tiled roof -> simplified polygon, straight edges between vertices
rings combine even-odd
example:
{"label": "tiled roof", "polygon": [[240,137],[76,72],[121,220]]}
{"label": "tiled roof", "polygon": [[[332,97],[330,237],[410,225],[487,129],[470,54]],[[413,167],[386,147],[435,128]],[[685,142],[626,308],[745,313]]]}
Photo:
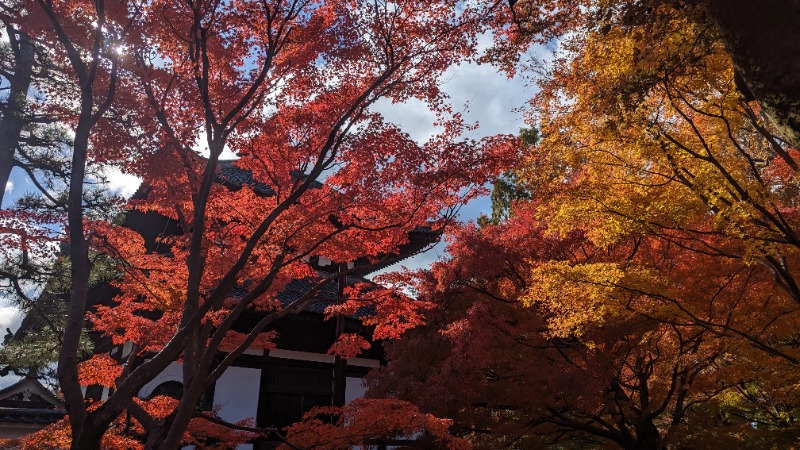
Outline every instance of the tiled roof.
{"label": "tiled roof", "polygon": [[53,423],[64,417],[66,413],[63,402],[49,391],[35,378],[26,377],[0,391],[0,423],[35,424],[48,424]]}
{"label": "tiled roof", "polygon": [[[288,283],[286,287],[282,292],[278,294],[278,298],[285,307],[300,298],[312,289],[315,285],[317,280],[306,278],[301,279],[295,279]],[[332,282],[324,285],[309,303],[304,310],[309,312],[320,313],[324,313],[325,308],[330,305],[335,303],[338,297],[338,291],[336,283]]]}
{"label": "tiled roof", "polygon": [[[419,253],[427,247],[438,242],[441,235],[441,231],[435,231],[429,226],[418,226],[409,233],[409,242],[399,248],[396,254],[385,257],[383,262],[373,263],[366,258],[362,258],[354,262],[357,268],[354,274],[360,276],[366,276],[369,274],[383,269],[415,255]],[[358,269],[359,266],[369,267],[366,269]]]}
{"label": "tiled roof", "polygon": [[[259,195],[267,197],[275,195],[275,191],[268,184],[256,180],[253,176],[252,171],[238,167],[234,164],[235,160],[218,160],[216,181],[234,190],[238,190],[245,186],[249,186]],[[146,198],[150,189],[146,183],[142,183],[131,198],[141,200]],[[311,184],[311,188],[318,188],[322,186],[321,182],[315,181]],[[298,177],[302,175],[298,172],[293,172],[291,176]]]}
{"label": "tiled roof", "polygon": [[[234,164],[234,160],[221,160],[218,164],[218,171],[217,180],[223,184],[235,190],[247,186],[251,187],[256,194],[267,197],[275,195],[275,191],[270,186],[253,178],[252,171],[240,168]],[[311,185],[312,190],[322,187],[321,182],[315,181]],[[293,178],[301,178],[302,174],[298,172],[291,172]]]}
{"label": "tiled roof", "polygon": [[268,185],[262,182],[257,182],[253,177],[251,171],[239,168],[233,164],[233,161],[219,161],[219,165],[218,180],[232,188],[237,189],[246,186],[251,187],[256,194],[263,196],[271,196],[275,195],[275,191]]}
{"label": "tiled roof", "polygon": [[0,407],[0,423],[46,424],[50,424],[59,420],[65,416],[66,412],[62,410],[42,409],[18,408],[10,408]]}
{"label": "tiled roof", "polygon": [[[300,298],[308,292],[322,280],[322,278],[312,278],[295,279],[289,282],[283,291],[279,293],[277,297],[281,304],[285,307],[289,305]],[[317,293],[302,311],[323,314],[326,308],[336,302],[338,298],[338,287],[336,282],[329,282],[322,286]],[[232,297],[243,297],[248,292],[246,288],[238,286],[231,290]],[[371,310],[365,307],[360,309],[353,317],[363,317],[369,314]],[[348,285],[354,285],[361,282],[369,282],[361,278],[348,277]]]}
{"label": "tiled roof", "polygon": [[[433,229],[429,226],[418,226],[409,233],[409,242],[399,248],[396,255],[378,255],[385,261],[376,263],[365,258],[355,261],[356,271],[352,274],[360,276],[366,276],[370,273],[383,269],[404,259],[412,256],[432,244],[438,242],[442,232]],[[250,187],[256,194],[267,197],[275,195],[275,191],[267,184],[261,181],[257,181],[250,170],[240,168],[234,164],[235,160],[220,160],[218,164],[218,173],[216,181],[233,190],[238,190],[245,186]],[[133,198],[142,199],[147,196],[148,187],[143,183]],[[310,188],[315,189],[322,187],[321,183],[314,181]],[[301,177],[301,173],[292,173],[293,177]],[[364,269],[358,269],[361,265]]]}
{"label": "tiled roof", "polygon": [[58,398],[50,391],[42,385],[38,379],[31,377],[25,377],[0,391],[0,407],[7,408],[14,408],[18,407],[29,408],[44,408],[60,410],[64,406],[62,400]]}

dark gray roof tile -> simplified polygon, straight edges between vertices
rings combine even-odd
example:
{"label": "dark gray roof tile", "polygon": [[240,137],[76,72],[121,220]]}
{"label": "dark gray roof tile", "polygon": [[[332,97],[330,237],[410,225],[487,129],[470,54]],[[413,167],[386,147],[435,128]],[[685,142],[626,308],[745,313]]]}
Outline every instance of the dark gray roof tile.
{"label": "dark gray roof tile", "polygon": [[265,183],[256,181],[253,177],[251,170],[242,169],[234,165],[232,161],[220,161],[219,165],[218,180],[223,183],[234,189],[239,189],[245,186],[249,186],[256,194],[269,197],[275,195],[275,191],[270,186]]}
{"label": "dark gray roof tile", "polygon": [[66,412],[62,410],[23,408],[0,408],[0,423],[46,424],[50,424],[59,420],[65,416]]}
{"label": "dark gray roof tile", "polygon": [[[285,307],[297,300],[310,291],[323,279],[308,277],[308,278],[296,279],[289,282],[282,292],[280,292],[277,297],[281,304]],[[331,305],[335,304],[338,299],[338,290],[337,283],[333,282],[329,282],[322,287],[304,309],[304,311],[313,313],[324,314],[326,308]],[[244,296],[248,291],[245,287],[237,286],[231,290],[231,296],[239,298]],[[371,308],[363,307],[353,317],[363,317],[369,315],[372,310]],[[348,285],[355,285],[355,284],[368,281],[359,277],[348,277]]]}

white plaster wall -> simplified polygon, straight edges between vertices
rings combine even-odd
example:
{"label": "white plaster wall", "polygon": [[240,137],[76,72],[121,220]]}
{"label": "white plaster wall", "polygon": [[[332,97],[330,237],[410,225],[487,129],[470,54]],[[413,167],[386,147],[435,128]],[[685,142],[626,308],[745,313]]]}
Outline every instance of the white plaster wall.
{"label": "white plaster wall", "polygon": [[[258,406],[261,369],[238,367],[229,367],[216,383],[214,394],[214,405],[220,405],[219,416],[224,420],[234,423],[247,418],[256,418]],[[174,361],[157,377],[143,387],[139,392],[139,397],[147,398],[157,386],[168,381],[182,381],[182,366]],[[327,362],[333,359],[333,355],[328,355],[280,350],[271,350],[270,356],[283,358]],[[363,397],[367,389],[362,378],[346,377],[345,401],[349,402],[357,398]],[[354,365],[370,367],[378,361],[354,358]],[[236,450],[253,450],[253,444],[239,444]]]}
{"label": "white plaster wall", "polygon": [[217,381],[214,392],[214,405],[220,405],[219,416],[224,420],[234,423],[247,418],[255,418],[257,414],[261,370],[257,369],[231,366],[227,369]]}
{"label": "white plaster wall", "polygon": [[[224,420],[235,423],[243,419],[256,417],[258,402],[261,370],[256,369],[237,367],[229,367],[218,380],[215,388],[214,403],[221,406],[219,416]],[[182,382],[182,365],[177,363],[173,362],[155,378],[140,389],[139,398],[147,398],[157,386],[168,381],[175,381]],[[237,446],[237,450],[253,450],[253,444],[241,444]],[[187,450],[193,448],[193,446],[183,448]]]}
{"label": "white plaster wall", "polygon": [[151,394],[153,390],[161,384],[168,381],[177,381],[182,383],[182,365],[175,362],[173,362],[156,377],[141,388],[138,394],[139,398],[148,398]]}
{"label": "white plaster wall", "polygon": [[349,402],[357,398],[363,397],[367,389],[363,379],[361,378],[357,378],[347,377],[346,380],[345,398],[345,402]]}

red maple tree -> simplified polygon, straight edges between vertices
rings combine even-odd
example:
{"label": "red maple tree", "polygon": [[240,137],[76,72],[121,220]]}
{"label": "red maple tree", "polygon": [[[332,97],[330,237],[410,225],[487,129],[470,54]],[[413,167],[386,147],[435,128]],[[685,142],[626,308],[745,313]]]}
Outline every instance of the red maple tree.
{"label": "red maple tree", "polygon": [[[438,81],[445,68],[475,55],[476,37],[497,5],[464,5],[456,1],[415,2],[278,0],[261,1],[235,0],[77,1],[39,0],[24,2],[19,28],[38,37],[67,75],[67,81],[47,93],[47,104],[74,133],[67,213],[64,222],[68,233],[71,291],[57,374],[68,409],[68,421],[51,434],[62,447],[96,448],[101,441],[133,435],[147,448],[171,448],[194,442],[197,420],[226,425],[212,415],[195,411],[203,393],[247,347],[272,345],[265,328],[283,316],[301,311],[319,289],[347,272],[316,281],[310,291],[286,307],[275,299],[290,280],[315,275],[304,259],[320,255],[339,262],[366,260],[370,264],[385,263],[419,226],[442,229],[457,206],[482,193],[484,184],[515,158],[517,148],[508,136],[474,141],[460,138],[467,125],[451,109]],[[167,216],[180,226],[180,232],[159,242],[167,252],[149,252],[142,237],[122,225],[86,218],[83,195],[89,163],[112,164],[144,179],[145,187],[128,208]],[[440,132],[421,144],[371,108],[380,99],[394,103],[417,99],[436,112]],[[406,327],[416,305],[396,291],[386,296],[353,292],[360,305],[375,304],[373,322],[385,336],[396,335]],[[96,254],[110,255],[121,276],[113,283],[121,292],[114,305],[92,308],[87,297],[93,261]],[[184,391],[180,402],[135,400],[136,392],[174,360],[182,362]],[[131,343],[134,349],[120,362],[103,355],[80,363],[78,349],[82,329],[88,326],[119,344]],[[233,165],[251,175],[253,182],[236,190],[224,184],[220,161],[226,150],[238,156]],[[112,387],[108,399],[90,405],[84,401],[80,385],[89,381]],[[245,334],[232,330],[239,317],[255,311],[263,318]],[[350,355],[365,344],[346,337],[333,349]],[[249,433],[248,424],[227,424],[230,428]],[[236,286],[247,286],[247,294],[233,295]],[[129,413],[134,423],[119,424]]]}

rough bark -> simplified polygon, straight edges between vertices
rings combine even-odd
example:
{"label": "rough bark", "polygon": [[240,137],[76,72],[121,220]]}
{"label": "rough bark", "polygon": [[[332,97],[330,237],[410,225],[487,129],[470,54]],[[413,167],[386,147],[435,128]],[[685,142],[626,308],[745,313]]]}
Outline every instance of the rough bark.
{"label": "rough bark", "polygon": [[707,0],[709,14],[718,26],[742,80],[754,98],[758,100],[763,110],[789,144],[800,149],[800,0]]}
{"label": "rough bark", "polygon": [[[158,448],[165,450],[169,450],[179,447],[180,442],[194,414],[196,407],[206,390],[206,386],[199,381],[207,378],[207,373],[196,374],[198,379],[186,388],[184,390],[184,396],[179,407],[168,423],[168,428],[165,432],[163,439],[157,439],[153,446],[146,445],[146,450]],[[150,441],[150,435],[147,440]]]}
{"label": "rough bark", "polygon": [[106,427],[98,426],[86,426],[81,428],[80,432],[78,434],[73,433],[73,440],[71,446],[71,450],[95,450],[101,448],[102,437],[106,431]]}

